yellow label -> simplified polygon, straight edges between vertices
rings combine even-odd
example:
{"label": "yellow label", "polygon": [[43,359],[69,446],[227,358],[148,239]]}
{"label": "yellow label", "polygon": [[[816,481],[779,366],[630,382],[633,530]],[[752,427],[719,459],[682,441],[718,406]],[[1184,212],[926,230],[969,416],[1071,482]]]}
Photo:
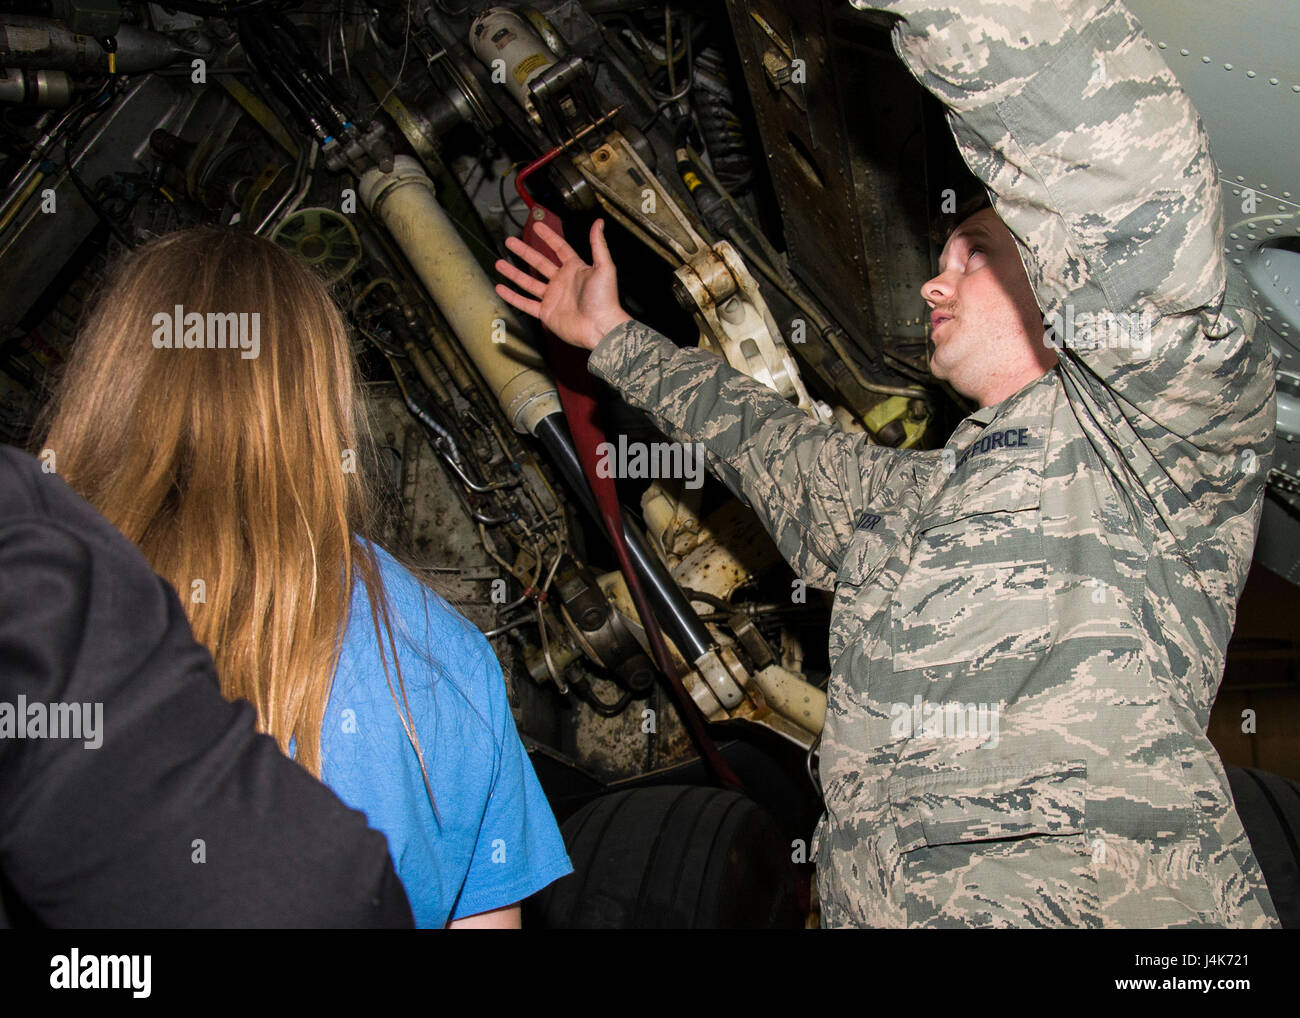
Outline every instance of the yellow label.
{"label": "yellow label", "polygon": [[683,180],[690,191],[694,190],[702,184],[701,180],[694,172],[688,170],[683,175]]}
{"label": "yellow label", "polygon": [[529,56],[520,62],[514,70],[513,75],[519,84],[523,85],[528,76],[534,71],[553,62],[546,55],[538,53]]}

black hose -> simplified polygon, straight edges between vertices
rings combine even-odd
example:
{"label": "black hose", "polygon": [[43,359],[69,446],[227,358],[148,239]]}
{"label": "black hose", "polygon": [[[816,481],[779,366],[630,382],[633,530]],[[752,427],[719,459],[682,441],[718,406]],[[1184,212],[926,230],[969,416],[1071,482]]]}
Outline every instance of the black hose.
{"label": "black hose", "polygon": [[98,108],[102,100],[109,99],[118,79],[111,74],[86,104],[86,108],[79,112],[70,126],[64,141],[64,168],[68,178],[97,217],[128,250],[135,248],[135,243],[109,214],[92,190],[84,183],[72,166],[74,148],[81,134],[86,118]]}
{"label": "black hose", "polygon": [[303,88],[308,89],[333,120],[337,121],[340,133],[351,118],[345,107],[346,103],[333,82],[320,66],[314,54],[303,43],[295,27],[281,14],[274,12],[264,17],[270,31],[266,37],[267,43],[280,57],[284,65],[290,69]]}
{"label": "black hose", "polygon": [[283,42],[270,20],[252,15],[243,15],[238,20],[239,36],[252,66],[273,85],[280,97],[311,134],[321,140],[326,135],[342,135],[344,128],[332,105],[316,84],[308,79],[293,52],[293,40],[289,41],[290,52],[286,53]]}
{"label": "black hose", "polygon": [[684,593],[693,601],[699,601],[707,603],[728,613],[733,613],[737,610],[735,606],[724,599],[715,595],[689,588],[682,588]]}
{"label": "black hose", "polygon": [[626,710],[632,699],[633,695],[631,691],[627,690],[612,704],[608,704],[601,700],[586,680],[576,680],[569,683],[571,689],[600,716],[610,718],[617,716]]}
{"label": "black hose", "polygon": [[266,47],[260,24],[250,16],[238,18],[238,33],[249,63],[256,72],[269,83],[294,116],[304,125],[313,137],[319,137],[323,127],[320,117],[311,110],[285,77],[275,58]]}
{"label": "black hose", "polygon": [[[655,603],[656,613],[665,631],[688,662],[694,662],[713,649],[713,639],[685,595],[657,556],[650,553],[641,532],[626,517],[623,522],[624,535],[629,552],[645,588]],[[570,488],[603,529],[603,519],[585,477],[563,413],[557,412],[542,419],[534,430],[534,435],[546,449]]]}
{"label": "black hose", "polygon": [[714,174],[725,189],[733,195],[744,193],[752,182],[753,174],[747,142],[739,118],[726,99],[706,89],[696,89],[694,95],[694,107],[700,131],[704,139]]}

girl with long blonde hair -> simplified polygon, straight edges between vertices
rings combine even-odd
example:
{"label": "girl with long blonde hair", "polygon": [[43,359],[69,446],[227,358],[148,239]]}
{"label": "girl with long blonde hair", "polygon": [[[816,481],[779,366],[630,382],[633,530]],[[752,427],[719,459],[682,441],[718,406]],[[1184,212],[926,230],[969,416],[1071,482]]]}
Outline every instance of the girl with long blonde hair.
{"label": "girl with long blonde hair", "polygon": [[253,703],[263,731],[385,833],[419,926],[518,925],[518,901],[570,870],[555,822],[515,730],[499,665],[481,633],[370,540],[377,506],[361,471],[371,441],[346,325],[328,293],[308,267],[267,240],[236,229],[199,228],[168,234],[132,252],[117,266],[85,324],[37,434],[60,475],[128,537],[179,594],[195,635],[214,657],[224,696]]}

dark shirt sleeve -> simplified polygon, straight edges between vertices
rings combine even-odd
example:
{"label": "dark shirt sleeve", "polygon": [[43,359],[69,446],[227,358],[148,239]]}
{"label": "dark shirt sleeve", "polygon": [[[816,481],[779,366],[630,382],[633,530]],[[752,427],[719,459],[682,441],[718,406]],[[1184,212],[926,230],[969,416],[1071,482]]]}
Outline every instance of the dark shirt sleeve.
{"label": "dark shirt sleeve", "polygon": [[[0,710],[39,705],[82,705],[82,738],[18,738],[18,727],[0,739],[0,868],[11,912],[53,927],[411,927],[411,913],[381,834],[255,730],[255,712],[247,702],[229,703],[221,696],[211,658],[194,640],[177,596],[127,540],[59,479],[16,450],[0,446]],[[64,707],[65,726],[75,712]]]}

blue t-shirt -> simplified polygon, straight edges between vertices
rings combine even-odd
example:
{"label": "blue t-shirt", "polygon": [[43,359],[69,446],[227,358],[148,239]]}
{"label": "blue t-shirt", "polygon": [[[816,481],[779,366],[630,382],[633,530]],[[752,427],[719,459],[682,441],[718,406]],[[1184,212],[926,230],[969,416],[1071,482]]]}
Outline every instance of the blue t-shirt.
{"label": "blue t-shirt", "polygon": [[436,815],[393,697],[402,698],[386,633],[383,644],[393,688],[386,682],[365,584],[355,580],[348,624],[322,728],[322,779],[345,803],[366,813],[371,826],[385,833],[396,871],[406,890],[418,928],[440,928],[450,921],[516,903],[572,870],[559,830],[516,730],[500,666],[484,635],[378,546],[373,546],[379,562],[406,692],[406,710],[413,722],[431,784]]}

